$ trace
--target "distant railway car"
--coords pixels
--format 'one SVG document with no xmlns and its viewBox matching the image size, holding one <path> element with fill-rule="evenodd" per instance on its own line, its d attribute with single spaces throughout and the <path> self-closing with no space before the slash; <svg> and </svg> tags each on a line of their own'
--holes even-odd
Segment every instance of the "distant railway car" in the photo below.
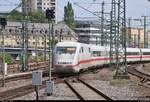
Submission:
<svg viewBox="0 0 150 102">
<path fill-rule="evenodd" d="M 60 42 L 56 44 L 54 51 L 54 68 L 55 72 L 62 73 L 78 73 L 78 72 L 86 69 L 91 67 L 95 67 L 102 66 L 106 64 L 109 64 L 110 60 L 113 60 L 110 58 L 109 57 L 110 49 L 109 47 L 99 46 L 89 44 L 85 44 L 77 42 Z M 127 48 L 126 54 L 127 56 L 127 62 L 131 62 L 146 61 L 150 61 L 150 49 L 131 48 L 130 48 Z M 115 60 L 113 58 L 114 64 L 115 62 Z M 120 54 L 122 53 L 121 51 Z"/>
<path fill-rule="evenodd" d="M 127 56 L 127 62 L 134 62 L 141 61 L 141 49 L 137 48 L 127 48 L 126 54 Z"/>
<path fill-rule="evenodd" d="M 141 60 L 144 61 L 150 61 L 150 49 L 141 49 Z"/>
</svg>

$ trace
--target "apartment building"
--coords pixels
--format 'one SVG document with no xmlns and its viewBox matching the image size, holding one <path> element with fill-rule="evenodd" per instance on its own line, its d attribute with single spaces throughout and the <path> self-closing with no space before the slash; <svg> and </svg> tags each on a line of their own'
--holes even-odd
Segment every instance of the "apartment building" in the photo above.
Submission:
<svg viewBox="0 0 150 102">
<path fill-rule="evenodd" d="M 82 43 L 92 44 L 97 45 L 102 45 L 103 42 L 105 46 L 109 46 L 109 34 L 108 29 L 110 29 L 105 26 L 104 29 L 103 27 L 104 33 L 103 31 L 104 35 L 102 39 L 101 26 L 101 24 L 100 26 L 99 20 L 90 20 L 92 21 L 84 20 L 80 20 L 76 21 L 76 26 L 75 31 L 78 35 L 78 41 Z"/>
<path fill-rule="evenodd" d="M 58 19 L 57 14 L 57 10 L 58 12 L 57 7 L 57 0 L 24 0 L 25 4 L 25 6 L 22 6 L 22 10 L 28 12 L 26 13 L 38 10 L 46 11 L 46 9 L 53 9 L 55 13 L 55 21 L 57 24 L 57 17 Z"/>
</svg>

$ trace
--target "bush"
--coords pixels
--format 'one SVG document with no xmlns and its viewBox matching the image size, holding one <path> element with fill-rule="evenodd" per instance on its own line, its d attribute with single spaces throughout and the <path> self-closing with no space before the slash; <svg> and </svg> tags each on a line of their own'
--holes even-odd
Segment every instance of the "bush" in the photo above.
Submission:
<svg viewBox="0 0 150 102">
<path fill-rule="evenodd" d="M 11 55 L 9 54 L 5 54 L 5 62 L 8 64 L 12 64 L 13 63 L 13 59 Z M 1 53 L 0 56 L 1 62 L 3 58 L 2 54 Z"/>
</svg>

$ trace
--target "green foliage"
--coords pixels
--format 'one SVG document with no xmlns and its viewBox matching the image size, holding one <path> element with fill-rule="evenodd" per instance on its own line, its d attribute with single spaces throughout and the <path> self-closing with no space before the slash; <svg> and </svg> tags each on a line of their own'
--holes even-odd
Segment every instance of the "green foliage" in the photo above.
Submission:
<svg viewBox="0 0 150 102">
<path fill-rule="evenodd" d="M 47 22 L 47 19 L 45 17 L 45 13 L 41 11 L 37 10 L 39 11 L 30 12 L 27 14 L 27 18 L 29 21 L 40 22 Z M 8 20 L 13 21 L 19 21 L 23 20 L 24 17 L 22 13 L 16 10 L 15 10 L 11 12 L 7 17 Z"/>
<path fill-rule="evenodd" d="M 72 4 L 68 2 L 67 6 L 64 7 L 64 20 L 68 26 L 72 29 L 74 29 L 75 25 L 74 16 L 74 12 L 72 6 Z"/>
<path fill-rule="evenodd" d="M 21 21 L 23 18 L 23 14 L 20 12 L 16 10 L 14 10 L 11 12 L 10 13 L 7 17 L 8 20 L 13 21 Z"/>
<path fill-rule="evenodd" d="M 5 62 L 8 64 L 12 64 L 13 63 L 13 59 L 11 55 L 7 54 L 5 54 Z M 0 56 L 1 62 L 3 58 L 3 55 L 1 53 Z"/>
<path fill-rule="evenodd" d="M 41 22 L 45 22 L 46 20 L 45 13 L 41 11 L 37 11 L 33 12 L 29 12 L 28 14 L 28 18 L 30 21 Z"/>
<path fill-rule="evenodd" d="M 53 44 L 56 45 L 58 42 L 58 40 L 54 39 L 53 43 L 54 42 Z M 53 40 L 50 40 L 50 43 L 47 44 L 51 46 L 52 41 Z"/>
</svg>

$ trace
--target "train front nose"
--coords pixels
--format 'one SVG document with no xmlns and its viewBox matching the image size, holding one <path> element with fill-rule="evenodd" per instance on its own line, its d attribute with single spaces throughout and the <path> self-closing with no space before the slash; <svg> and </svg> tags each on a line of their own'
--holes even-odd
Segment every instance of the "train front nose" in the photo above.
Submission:
<svg viewBox="0 0 150 102">
<path fill-rule="evenodd" d="M 76 51 L 76 47 L 72 46 L 59 46 L 56 48 L 55 59 L 55 72 L 64 73 L 74 73 L 75 71 L 73 67 L 74 59 Z"/>
<path fill-rule="evenodd" d="M 76 72 L 73 66 L 71 65 L 64 65 L 66 64 L 62 65 L 58 64 L 60 65 L 55 65 L 55 72 L 58 73 L 75 73 Z"/>
</svg>

